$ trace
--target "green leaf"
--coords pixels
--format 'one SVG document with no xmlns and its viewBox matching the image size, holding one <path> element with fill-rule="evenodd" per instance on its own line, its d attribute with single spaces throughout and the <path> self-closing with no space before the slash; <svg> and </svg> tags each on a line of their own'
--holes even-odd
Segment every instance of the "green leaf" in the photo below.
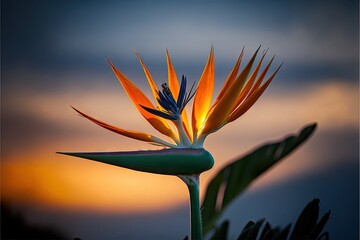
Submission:
<svg viewBox="0 0 360 240">
<path fill-rule="evenodd" d="M 329 237 L 325 234 L 319 236 L 321 233 L 328 220 L 330 215 L 330 210 L 317 222 L 319 214 L 319 199 L 315 199 L 308 203 L 307 206 L 303 210 L 296 222 L 295 226 L 291 235 L 290 240 L 298 240 L 305 239 L 314 240 Z"/>
<path fill-rule="evenodd" d="M 271 240 L 276 236 L 277 236 L 278 233 L 279 235 L 280 229 L 281 228 L 277 227 L 276 228 L 268 230 L 265 234 L 264 232 L 264 236 L 262 238 L 261 236 L 259 240 Z"/>
<path fill-rule="evenodd" d="M 287 239 L 287 237 L 289 233 L 291 226 L 291 224 L 287 225 L 287 227 L 284 227 L 286 228 L 276 234 L 272 239 L 273 240 L 283 240 Z M 306 239 L 301 239 L 304 240 Z"/>
<path fill-rule="evenodd" d="M 207 188 L 205 197 L 203 201 L 202 208 L 203 233 L 205 235 L 211 228 L 209 227 L 212 227 L 214 222 L 211 222 L 211 225 L 209 225 L 211 219 L 214 217 L 215 213 L 216 206 L 218 194 L 220 188 L 225 179 L 224 175 L 224 171 L 221 171 L 212 179 Z"/>
<path fill-rule="evenodd" d="M 257 238 L 258 234 L 259 231 L 261 226 L 262 226 L 264 220 L 261 220 L 256 223 L 256 224 L 252 226 L 246 238 L 246 240 L 252 240 Z"/>
<path fill-rule="evenodd" d="M 227 238 L 229 225 L 229 221 L 225 220 L 227 221 L 224 221 L 221 225 L 216 231 L 212 237 L 209 239 L 214 240 L 226 240 Z"/>
<path fill-rule="evenodd" d="M 303 210 L 298 218 L 291 235 L 290 239 L 293 240 L 309 239 L 309 237 L 311 233 L 315 227 L 318 219 L 319 211 L 319 199 L 315 199 L 313 200 L 307 204 Z"/>
<path fill-rule="evenodd" d="M 318 238 L 318 237 L 321 233 L 328 220 L 330 216 L 330 211 L 328 211 L 320 220 L 313 230 L 311 234 L 310 233 L 311 238 L 315 239 Z"/>
<path fill-rule="evenodd" d="M 270 240 L 273 236 L 272 235 L 271 227 L 269 223 L 267 221 L 261 233 L 260 238 L 259 240 L 268 240 L 266 239 Z"/>
<path fill-rule="evenodd" d="M 245 226 L 242 231 L 238 238 L 236 239 L 239 240 L 246 240 L 247 237 L 252 228 L 255 224 L 255 222 L 251 221 L 249 221 Z"/>
<path fill-rule="evenodd" d="M 280 141 L 264 145 L 247 155 L 236 160 L 222 169 L 218 173 L 210 182 L 207 188 L 203 203 L 202 205 L 203 229 L 205 235 L 214 225 L 216 221 L 226 207 L 249 186 L 250 183 L 276 163 L 298 147 L 302 143 L 312 134 L 316 127 L 316 123 L 311 125 L 304 127 L 298 135 L 290 136 Z"/>
<path fill-rule="evenodd" d="M 329 240 L 329 236 L 328 232 L 323 232 L 325 233 L 321 234 L 317 240 Z"/>
</svg>

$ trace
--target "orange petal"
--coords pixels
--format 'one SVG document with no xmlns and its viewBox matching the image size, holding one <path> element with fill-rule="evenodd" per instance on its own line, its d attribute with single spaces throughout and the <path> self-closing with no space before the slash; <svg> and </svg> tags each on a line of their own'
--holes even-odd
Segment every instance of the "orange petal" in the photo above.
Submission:
<svg viewBox="0 0 360 240">
<path fill-rule="evenodd" d="M 150 142 L 155 142 L 159 143 L 160 142 L 156 141 L 157 138 L 149 134 L 136 131 L 128 130 L 126 130 L 113 126 L 101 121 L 94 118 L 80 111 L 73 107 L 72 107 L 74 110 L 82 116 L 86 118 L 96 124 L 104 128 L 114 132 L 130 138 L 136 139 L 141 141 Z"/>
<path fill-rule="evenodd" d="M 136 55 L 138 58 L 140 62 L 146 77 L 150 86 L 150 87 L 155 99 L 159 98 L 158 97 L 158 89 L 155 82 L 152 77 L 149 71 L 146 67 L 137 51 L 135 50 Z M 157 105 L 161 107 L 159 104 Z"/>
<path fill-rule="evenodd" d="M 176 73 L 172 64 L 171 61 L 168 51 L 167 49 L 166 51 L 166 55 L 168 71 L 168 81 L 169 87 L 175 99 L 177 100 L 180 89 L 179 83 L 177 78 Z M 185 130 L 190 139 L 192 139 L 192 134 L 186 111 L 186 109 L 184 109 L 181 115 L 181 117 L 184 127 Z"/>
<path fill-rule="evenodd" d="M 176 73 L 172 64 L 171 61 L 167 48 L 166 51 L 166 56 L 168 72 L 168 81 L 169 87 L 175 99 L 179 98 L 178 97 L 179 92 L 180 88 L 179 83 L 177 78 Z"/>
<path fill-rule="evenodd" d="M 253 92 L 235 111 L 230 114 L 228 118 L 227 123 L 231 122 L 235 120 L 241 116 L 248 110 L 249 110 L 258 99 L 261 96 L 268 86 L 280 68 L 282 66 L 280 65 L 277 69 L 264 84 Z"/>
<path fill-rule="evenodd" d="M 115 67 L 108 58 L 108 61 L 119 81 L 122 85 L 125 91 L 132 101 L 138 110 L 151 125 L 161 133 L 172 138 L 176 142 L 178 142 L 178 136 L 174 133 L 172 129 L 166 121 L 162 118 L 154 115 L 148 112 L 139 105 L 141 105 L 150 108 L 155 108 L 148 98 L 144 95 L 142 91 L 122 73 Z"/>
<path fill-rule="evenodd" d="M 146 67 L 137 51 L 135 49 L 135 52 L 140 62 L 147 79 L 155 99 L 159 98 L 158 93 L 158 89 L 155 82 L 152 77 L 149 71 Z M 177 99 L 178 94 L 179 90 L 179 86 L 175 71 L 174 70 L 172 66 L 172 72 L 167 75 L 172 75 L 167 77 L 171 78 L 171 86 L 169 80 L 169 86 L 173 94 L 175 99 Z M 185 109 L 182 113 L 181 117 L 184 124 L 185 130 L 190 138 L 191 138 L 191 134 L 189 132 L 189 125 L 186 114 Z M 159 109 L 163 109 L 163 108 L 157 101 L 157 106 Z M 174 85 L 177 84 L 177 87 Z M 170 87 L 172 86 L 173 88 Z"/>
<path fill-rule="evenodd" d="M 213 105 L 214 107 L 222 97 L 224 94 L 230 87 L 233 82 L 236 78 L 238 71 L 240 67 L 240 66 L 244 51 L 244 48 L 243 48 L 239 57 L 235 65 L 230 73 L 227 78 L 218 96 Z"/>
<path fill-rule="evenodd" d="M 260 75 L 258 79 L 252 88 L 249 94 L 251 95 L 261 84 L 266 74 L 269 69 L 269 68 L 273 61 L 275 56 L 274 55 L 268 64 Z"/>
<path fill-rule="evenodd" d="M 192 124 L 194 139 L 197 139 L 198 133 L 203 126 L 205 119 L 210 107 L 214 86 L 214 63 L 213 48 L 211 48 L 207 63 L 202 74 L 200 79 L 198 83 L 197 90 L 194 98 L 192 116 Z"/>
<path fill-rule="evenodd" d="M 246 97 L 247 96 L 251 94 L 252 93 L 249 93 L 253 88 L 254 90 L 253 86 L 258 73 L 263 60 L 266 54 L 266 52 L 265 52 L 259 62 L 254 71 L 248 80 L 245 86 L 242 90 L 240 94 L 237 98 L 236 102 L 233 107 L 232 111 L 236 109 L 243 101 Z M 268 68 L 268 66 L 263 72 L 259 78 L 256 84 L 260 82 L 260 84 L 262 80 L 265 75 L 264 72 L 266 73 Z M 272 61 L 268 64 L 269 67 Z"/>
<path fill-rule="evenodd" d="M 208 117 L 206 121 L 205 127 L 202 134 L 208 134 L 215 131 L 221 127 L 225 124 L 230 113 L 236 101 L 237 97 L 242 89 L 244 85 L 248 75 L 252 67 L 254 61 L 259 50 L 258 48 L 248 63 L 238 76 L 233 82 L 229 88 L 224 94 L 223 96 L 209 113 Z"/>
</svg>

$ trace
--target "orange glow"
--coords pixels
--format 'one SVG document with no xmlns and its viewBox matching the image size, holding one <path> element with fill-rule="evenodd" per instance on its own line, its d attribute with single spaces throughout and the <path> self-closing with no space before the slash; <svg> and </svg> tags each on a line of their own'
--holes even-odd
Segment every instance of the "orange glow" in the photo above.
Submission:
<svg viewBox="0 0 360 240">
<path fill-rule="evenodd" d="M 174 177 L 140 173 L 85 160 L 81 161 L 53 154 L 53 156 L 36 155 L 35 155 L 25 161 L 19 161 L 13 160 L 5 162 L 2 166 L 2 198 L 10 201 L 14 203 L 32 204 L 79 210 L 133 212 L 159 211 L 174 207 L 187 201 L 187 189 L 181 182 L 181 180 Z"/>
<path fill-rule="evenodd" d="M 65 103 L 72 102 L 81 106 L 91 106 L 92 111 L 116 124 L 151 133 L 156 131 L 142 119 L 141 119 L 129 100 L 115 89 L 106 89 L 97 86 L 95 93 L 81 87 L 72 89 L 65 94 L 61 92 L 34 96 L 33 94 L 23 95 L 24 101 L 19 103 L 15 95 L 10 101 L 11 108 L 65 129 L 70 135 L 56 137 L 50 136 L 39 144 L 31 143 L 27 146 L 21 146 L 21 150 L 8 152 L 2 160 L 1 171 L 2 198 L 14 202 L 79 210 L 133 212 L 145 212 L 160 211 L 188 203 L 188 191 L 179 178 L 143 173 L 139 173 L 91 161 L 56 155 L 55 151 L 120 151 L 157 148 L 146 143 L 132 140 L 99 128 L 77 116 Z M 207 182 L 224 165 L 235 157 L 241 155 L 267 140 L 274 140 L 298 129 L 306 123 L 317 121 L 319 125 L 319 132 L 346 127 L 358 129 L 358 115 L 357 111 L 358 95 L 357 88 L 350 84 L 342 84 L 333 82 L 326 85 L 315 85 L 276 94 L 269 94 L 259 101 L 256 107 L 246 113 L 240 121 L 230 124 L 215 136 L 210 135 L 205 147 L 211 152 L 215 159 L 215 167 L 201 176 L 202 192 L 206 188 Z M 305 173 L 323 168 L 331 164 L 327 159 L 320 161 L 324 153 L 317 153 L 312 146 L 312 140 L 293 155 L 260 178 L 252 188 L 265 187 Z M 121 117 L 121 109 L 128 109 L 127 117 Z M 107 104 L 109 108 L 103 108 Z M 267 124 L 263 124 L 265 118 Z"/>
</svg>

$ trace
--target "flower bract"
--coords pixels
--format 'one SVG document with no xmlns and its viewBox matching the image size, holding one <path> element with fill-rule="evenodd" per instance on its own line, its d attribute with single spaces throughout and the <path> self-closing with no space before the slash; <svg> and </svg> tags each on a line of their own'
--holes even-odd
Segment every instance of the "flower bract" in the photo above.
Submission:
<svg viewBox="0 0 360 240">
<path fill-rule="evenodd" d="M 58 152 L 61 154 L 84 158 L 108 164 L 144 172 L 167 175 L 190 175 L 199 174 L 207 170 L 211 169 L 214 163 L 214 159 L 210 153 L 204 149 L 181 148 L 183 149 L 169 149 L 155 150 L 141 151 L 119 152 Z"/>
</svg>

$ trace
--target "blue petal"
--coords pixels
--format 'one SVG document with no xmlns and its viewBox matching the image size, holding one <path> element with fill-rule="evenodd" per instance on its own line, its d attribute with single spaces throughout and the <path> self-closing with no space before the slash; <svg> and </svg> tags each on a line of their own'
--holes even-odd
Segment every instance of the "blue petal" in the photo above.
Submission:
<svg viewBox="0 0 360 240">
<path fill-rule="evenodd" d="M 181 109 L 186 92 L 186 82 L 187 84 L 186 78 L 183 74 L 182 76 L 182 79 L 179 92 L 177 103 L 178 108 L 180 108 Z"/>
<path fill-rule="evenodd" d="M 161 111 L 154 109 L 150 108 L 140 105 L 141 107 L 150 113 L 151 113 L 155 115 L 159 116 L 166 119 L 172 120 L 176 120 L 179 118 L 173 115 L 170 115 Z"/>
<path fill-rule="evenodd" d="M 167 102 L 162 100 L 163 99 L 158 98 L 156 99 L 159 104 L 166 110 L 169 111 L 170 109 L 170 107 Z"/>
<path fill-rule="evenodd" d="M 178 108 L 176 104 L 175 100 L 172 95 L 171 93 L 170 95 L 165 92 L 161 93 L 159 90 L 159 95 L 161 99 L 165 102 L 166 102 L 169 107 L 169 111 L 170 110 L 175 113 L 178 113 Z"/>
</svg>

